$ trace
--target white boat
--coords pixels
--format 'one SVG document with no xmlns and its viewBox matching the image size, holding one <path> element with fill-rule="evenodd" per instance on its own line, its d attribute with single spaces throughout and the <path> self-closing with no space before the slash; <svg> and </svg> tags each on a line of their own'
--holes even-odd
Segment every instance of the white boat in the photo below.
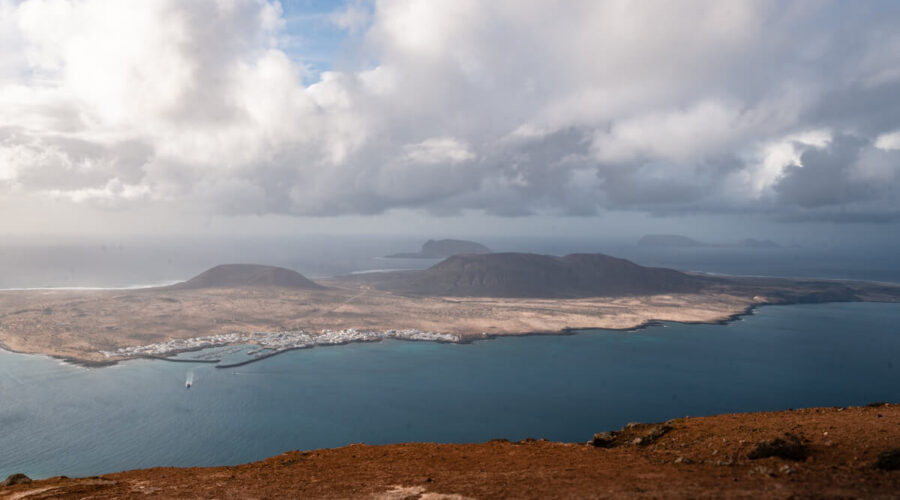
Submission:
<svg viewBox="0 0 900 500">
<path fill-rule="evenodd" d="M 193 372 L 189 372 L 186 379 L 185 386 L 186 388 L 190 388 L 192 386 L 193 380 Z"/>
</svg>

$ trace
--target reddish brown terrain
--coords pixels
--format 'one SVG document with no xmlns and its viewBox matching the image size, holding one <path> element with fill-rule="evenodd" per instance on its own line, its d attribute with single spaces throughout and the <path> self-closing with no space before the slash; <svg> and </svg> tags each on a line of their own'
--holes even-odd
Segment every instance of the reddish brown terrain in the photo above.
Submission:
<svg viewBox="0 0 900 500">
<path fill-rule="evenodd" d="M 304 452 L 294 451 L 259 462 L 231 467 L 189 468 L 162 468 L 130 471 L 89 478 L 56 478 L 0 487 L 0 498 L 356 498 L 381 499 L 552 498 L 900 498 L 900 404 L 883 404 L 851 408 L 824 408 L 679 419 L 659 424 L 631 424 L 617 433 L 599 433 L 591 443 L 563 443 L 529 440 L 521 442 L 493 441 L 479 444 L 447 445 L 414 443 L 379 446 L 358 445 Z"/>
</svg>

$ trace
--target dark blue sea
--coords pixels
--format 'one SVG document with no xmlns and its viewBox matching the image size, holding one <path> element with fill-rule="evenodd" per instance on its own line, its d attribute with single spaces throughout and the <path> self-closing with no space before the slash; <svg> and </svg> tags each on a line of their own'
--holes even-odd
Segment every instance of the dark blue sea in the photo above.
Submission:
<svg viewBox="0 0 900 500">
<path fill-rule="evenodd" d="M 738 321 L 725 325 L 666 324 L 632 332 L 591 330 L 568 336 L 537 336 L 495 339 L 464 345 L 390 341 L 294 351 L 238 368 L 221 370 L 211 366 L 139 360 L 99 369 L 80 368 L 45 357 L 0 352 L 0 477 L 19 471 L 33 477 L 91 475 L 141 467 L 237 464 L 260 459 L 289 450 L 334 447 L 356 442 L 376 444 L 408 441 L 477 442 L 495 438 L 521 439 L 531 437 L 565 441 L 586 441 L 597 431 L 615 429 L 631 421 L 659 421 L 681 416 L 833 405 L 859 405 L 875 401 L 900 401 L 900 304 L 845 303 L 764 307 Z M 194 387 L 185 389 L 187 371 L 193 371 Z"/>
</svg>

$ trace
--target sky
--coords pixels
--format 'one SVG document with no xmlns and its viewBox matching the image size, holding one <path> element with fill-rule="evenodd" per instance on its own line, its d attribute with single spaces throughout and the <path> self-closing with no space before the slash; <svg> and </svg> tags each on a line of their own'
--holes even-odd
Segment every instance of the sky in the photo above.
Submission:
<svg viewBox="0 0 900 500">
<path fill-rule="evenodd" d="M 476 234 L 680 233 L 696 237 L 883 238 L 900 232 L 900 3 L 893 1 L 657 1 L 595 0 L 494 2 L 413 0 L 382 1 L 150 0 L 0 0 L 0 234 L 262 232 Z"/>
</svg>

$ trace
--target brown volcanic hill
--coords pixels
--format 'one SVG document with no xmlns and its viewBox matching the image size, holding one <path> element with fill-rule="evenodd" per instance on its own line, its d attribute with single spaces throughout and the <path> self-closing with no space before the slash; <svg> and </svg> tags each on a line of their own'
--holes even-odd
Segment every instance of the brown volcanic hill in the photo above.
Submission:
<svg viewBox="0 0 900 500">
<path fill-rule="evenodd" d="M 259 462 L 227 467 L 144 469 L 84 478 L 58 477 L 0 487 L 0 498 L 309 498 L 457 500 L 507 498 L 740 498 L 744 499 L 829 498 L 896 498 L 900 487 L 900 407 L 894 403 L 852 408 L 822 408 L 676 419 L 660 424 L 630 424 L 616 433 L 600 433 L 589 443 L 564 443 L 533 440 L 514 442 L 498 440 L 475 444 L 414 443 L 373 446 L 359 444 L 333 449 L 288 452 Z"/>
<path fill-rule="evenodd" d="M 495 253 L 478 255 L 459 255 L 451 257 L 423 271 L 386 273 L 368 278 L 376 287 L 401 293 L 438 296 L 509 297 L 583 297 L 641 295 L 664 293 L 688 293 L 698 291 L 705 282 L 703 278 L 668 269 L 642 267 L 630 261 L 601 254 L 573 254 L 562 257 L 524 253 Z"/>
<path fill-rule="evenodd" d="M 387 256 L 389 258 L 444 258 L 460 254 L 483 254 L 492 252 L 489 248 L 479 243 L 473 241 L 449 239 L 444 239 L 440 240 L 429 240 L 424 243 L 420 252 L 412 253 L 399 253 Z"/>
<path fill-rule="evenodd" d="M 326 288 L 292 270 L 280 267 L 250 264 L 227 264 L 214 267 L 184 282 L 173 285 L 169 289 L 186 289 L 219 288 L 246 286 L 279 287 L 301 289 L 322 289 Z"/>
</svg>

